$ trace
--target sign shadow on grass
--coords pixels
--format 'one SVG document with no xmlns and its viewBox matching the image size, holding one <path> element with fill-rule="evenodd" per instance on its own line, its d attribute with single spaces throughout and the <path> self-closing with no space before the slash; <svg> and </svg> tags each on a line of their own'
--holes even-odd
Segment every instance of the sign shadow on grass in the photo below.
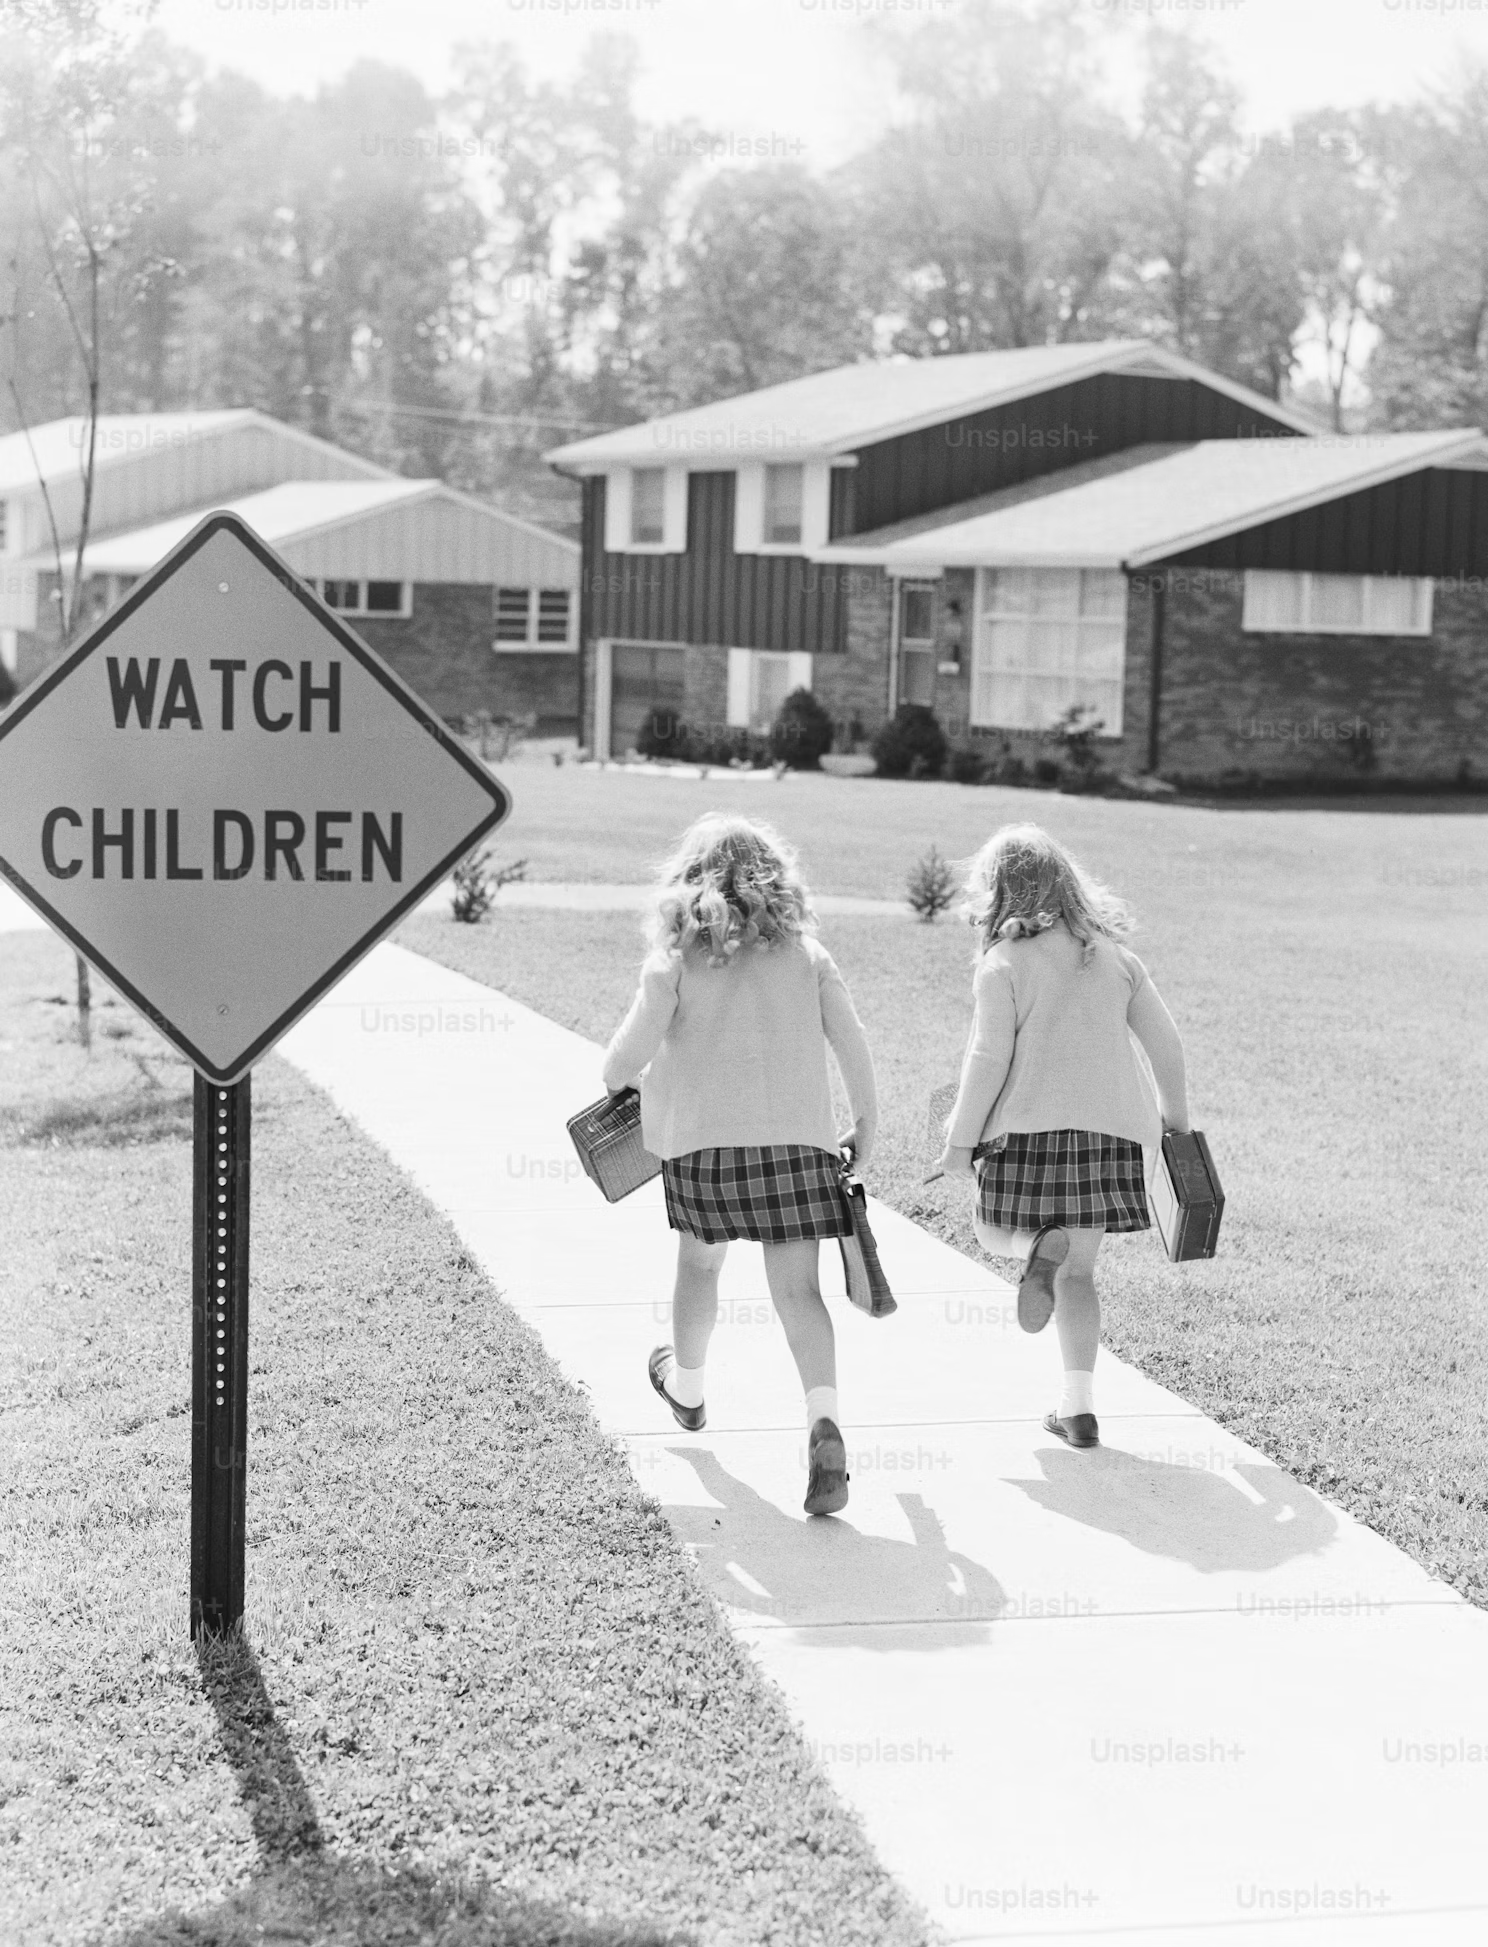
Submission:
<svg viewBox="0 0 1488 1947">
<path fill-rule="evenodd" d="M 1184 1562 L 1203 1573 L 1266 1572 L 1302 1556 L 1320 1554 L 1335 1540 L 1338 1524 L 1333 1510 L 1281 1468 L 1267 1463 L 1233 1462 L 1226 1470 L 1131 1453 L 1107 1445 L 1079 1454 L 1062 1447 L 1039 1449 L 1037 1457 L 1045 1478 L 1008 1482 L 1049 1512 L 1123 1539 L 1143 1553 Z"/>
<path fill-rule="evenodd" d="M 304 1776 L 267 1692 L 257 1659 L 247 1641 L 236 1635 L 196 1646 L 202 1682 L 217 1717 L 222 1750 L 235 1775 L 261 1857 L 258 1871 L 221 1901 L 194 1910 L 162 1914 L 120 1937 L 120 1947 L 265 1947 L 265 1943 L 336 1941 L 382 1947 L 385 1942 L 439 1940 L 443 1947 L 685 1947 L 691 1934 L 653 1925 L 587 1920 L 556 1904 L 513 1896 L 474 1876 L 415 1868 L 395 1872 L 372 1859 L 339 1856 L 328 1847 Z"/>
<path fill-rule="evenodd" d="M 709 1447 L 667 1449 L 691 1465 L 716 1506 L 670 1505 L 664 1509 L 668 1521 L 693 1556 L 713 1596 L 732 1609 L 802 1629 L 801 1641 L 818 1647 L 915 1648 L 933 1651 L 984 1643 L 1008 1598 L 988 1569 L 949 1548 L 940 1520 L 918 1492 L 894 1495 L 910 1533 L 907 1540 L 861 1532 L 848 1517 L 811 1518 L 786 1513 L 728 1471 Z"/>
</svg>

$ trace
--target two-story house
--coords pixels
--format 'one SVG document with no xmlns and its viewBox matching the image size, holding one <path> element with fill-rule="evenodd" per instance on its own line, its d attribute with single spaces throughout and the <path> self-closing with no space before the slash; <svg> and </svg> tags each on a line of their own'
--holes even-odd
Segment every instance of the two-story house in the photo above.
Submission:
<svg viewBox="0 0 1488 1947">
<path fill-rule="evenodd" d="M 483 711 L 495 716 L 535 717 L 544 733 L 570 733 L 577 724 L 577 544 L 433 480 L 411 480 L 253 409 L 104 417 L 97 424 L 93 505 L 83 566 L 85 606 L 100 614 L 211 510 L 227 507 L 238 513 L 399 671 L 438 713 L 452 720 Z M 72 577 L 82 509 L 85 421 L 73 417 L 0 438 L 0 705 L 49 663 L 59 651 L 60 580 Z"/>
<path fill-rule="evenodd" d="M 787 691 L 805 684 L 822 697 L 844 741 L 870 734 L 902 701 L 930 704 L 960 740 L 1030 748 L 1072 706 L 1100 717 L 1108 764 L 1202 781 L 1237 773 L 1296 775 L 1346 764 L 1384 773 L 1449 779 L 1488 765 L 1488 542 L 1482 476 L 1488 448 L 1476 431 L 1346 438 L 1319 433 L 1304 417 L 1150 344 L 1119 341 L 849 366 L 558 448 L 550 462 L 583 480 L 581 619 L 584 735 L 602 752 L 623 753 L 657 705 L 695 724 L 767 725 Z"/>
</svg>

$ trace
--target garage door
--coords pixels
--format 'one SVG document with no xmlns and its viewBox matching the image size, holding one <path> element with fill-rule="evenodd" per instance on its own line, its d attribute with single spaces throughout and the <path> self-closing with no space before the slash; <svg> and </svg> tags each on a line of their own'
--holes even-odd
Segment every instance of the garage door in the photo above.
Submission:
<svg viewBox="0 0 1488 1947">
<path fill-rule="evenodd" d="M 635 746 L 652 709 L 662 708 L 681 716 L 684 697 L 684 647 L 614 643 L 612 650 L 611 725 L 610 756 L 623 756 Z"/>
</svg>

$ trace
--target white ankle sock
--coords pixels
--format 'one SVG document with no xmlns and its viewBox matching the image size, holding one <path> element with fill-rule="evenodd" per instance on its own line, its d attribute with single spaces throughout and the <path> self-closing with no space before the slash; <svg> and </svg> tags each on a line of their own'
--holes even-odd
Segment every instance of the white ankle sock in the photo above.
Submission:
<svg viewBox="0 0 1488 1947">
<path fill-rule="evenodd" d="M 1080 1413 L 1093 1413 L 1093 1371 L 1065 1370 L 1063 1377 L 1063 1387 L 1058 1412 L 1059 1418 L 1068 1418 Z"/>
<path fill-rule="evenodd" d="M 826 1417 L 840 1426 L 837 1390 L 835 1386 L 819 1386 L 807 1390 L 805 1397 L 806 1419 L 808 1433 L 818 1419 Z"/>
<path fill-rule="evenodd" d="M 695 1408 L 701 1406 L 704 1400 L 704 1367 L 694 1369 L 684 1368 L 674 1361 L 669 1372 L 664 1376 L 667 1393 L 680 1405 L 687 1408 Z"/>
</svg>

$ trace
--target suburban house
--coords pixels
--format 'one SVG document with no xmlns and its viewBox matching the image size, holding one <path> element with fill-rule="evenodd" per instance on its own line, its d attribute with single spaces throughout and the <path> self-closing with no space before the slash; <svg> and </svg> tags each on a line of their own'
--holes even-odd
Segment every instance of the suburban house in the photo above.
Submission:
<svg viewBox="0 0 1488 1947">
<path fill-rule="evenodd" d="M 100 418 L 98 422 L 94 504 L 83 568 L 87 607 L 100 615 L 210 511 L 227 507 L 239 515 L 363 635 L 438 713 L 453 721 L 474 714 L 535 719 L 544 734 L 571 733 L 577 726 L 577 544 L 433 480 L 409 479 L 252 409 Z M 0 438 L 0 705 L 58 654 L 58 579 L 53 519 L 69 576 L 81 517 L 83 419 L 71 418 Z"/>
<path fill-rule="evenodd" d="M 930 705 L 956 741 L 1031 755 L 1069 709 L 1096 720 L 1106 765 L 1196 782 L 1332 774 L 1467 780 L 1488 771 L 1488 445 L 1476 430 L 1342 437 L 1152 344 L 1114 341 L 849 366 L 557 448 L 549 462 L 583 480 L 582 733 L 601 752 L 623 753 L 657 706 L 695 725 L 766 725 L 791 688 L 810 686 L 832 714 L 842 746 L 863 740 L 903 702 Z"/>
</svg>

